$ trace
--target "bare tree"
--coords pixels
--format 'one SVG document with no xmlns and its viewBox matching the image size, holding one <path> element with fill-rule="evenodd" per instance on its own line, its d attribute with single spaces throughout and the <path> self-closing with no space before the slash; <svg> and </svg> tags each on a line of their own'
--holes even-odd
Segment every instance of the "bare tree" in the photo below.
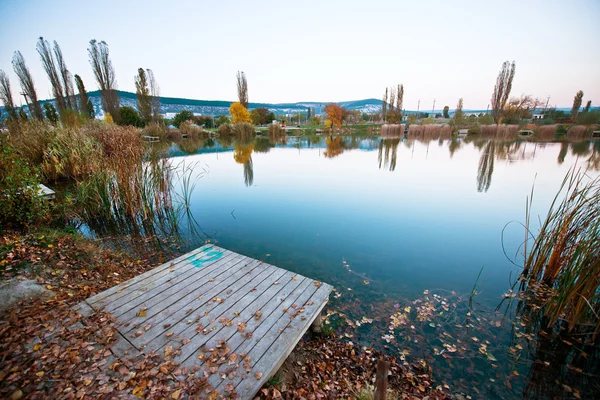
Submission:
<svg viewBox="0 0 600 400">
<path fill-rule="evenodd" d="M 41 57 L 42 65 L 51 83 L 53 93 L 59 112 L 66 108 L 66 104 L 62 84 L 56 66 L 49 42 L 42 37 L 39 37 L 36 47 L 37 51 Z"/>
<path fill-rule="evenodd" d="M 112 116 L 113 120 L 117 121 L 119 117 L 119 98 L 116 89 L 117 86 L 116 81 L 115 72 L 110 59 L 108 46 L 104 41 L 98 42 L 93 38 L 89 43 L 88 51 L 92 68 L 99 87 L 101 92 L 103 110 Z"/>
<path fill-rule="evenodd" d="M 571 112 L 571 116 L 572 118 L 576 118 L 579 112 L 580 106 L 581 108 L 582 101 L 584 94 L 582 90 L 579 90 L 576 94 L 574 98 L 573 104 Z"/>
<path fill-rule="evenodd" d="M 10 118 L 17 119 L 17 111 L 15 107 L 10 86 L 10 82 L 6 73 L 2 70 L 0 70 L 0 98 Z"/>
<path fill-rule="evenodd" d="M 62 79 L 62 85 L 64 89 L 64 93 L 67 107 L 77 110 L 77 106 L 74 91 L 72 74 L 68 70 L 60 47 L 56 41 L 54 41 L 54 54 L 56 58 L 56 62 L 60 75 Z"/>
<path fill-rule="evenodd" d="M 514 60 L 511 65 L 509 61 L 504 61 L 496 82 L 491 100 L 492 114 L 494 121 L 498 124 L 501 120 L 504 108 L 509 97 L 515 72 L 515 64 Z"/>
<path fill-rule="evenodd" d="M 394 111 L 396 98 L 396 92 L 394 87 L 391 87 L 390 90 L 389 103 L 389 107 L 390 111 Z"/>
<path fill-rule="evenodd" d="M 37 119 L 43 119 L 43 113 L 42 108 L 38 100 L 33 79 L 28 68 L 27 67 L 23 56 L 20 51 L 15 51 L 12 62 L 14 70 L 19 79 L 20 84 L 23 91 L 22 94 L 24 96 L 29 109 L 30 114 Z"/>
<path fill-rule="evenodd" d="M 89 97 L 86 90 L 83 82 L 80 76 L 76 74 L 75 77 L 75 82 L 78 90 L 79 96 L 79 109 L 82 114 L 88 116 L 90 115 L 90 110 L 88 109 L 88 105 Z"/>
<path fill-rule="evenodd" d="M 150 92 L 145 70 L 142 68 L 138 68 L 138 75 L 134 79 L 136 88 L 137 104 L 138 111 L 145 123 L 149 123 L 152 119 L 152 110 L 151 105 Z"/>
<path fill-rule="evenodd" d="M 244 71 L 237 71 L 237 84 L 238 100 L 247 110 L 248 106 L 248 87 L 246 77 Z"/>
<path fill-rule="evenodd" d="M 385 122 L 387 110 L 388 94 L 388 89 L 386 86 L 386 90 L 382 101 L 382 118 L 384 122 Z"/>
<path fill-rule="evenodd" d="M 154 121 L 158 121 L 160 114 L 160 90 L 159 86 L 151 69 L 147 69 L 146 72 L 147 77 L 150 88 L 151 101 L 152 115 Z"/>
<path fill-rule="evenodd" d="M 404 91 L 403 84 L 399 84 L 401 85 L 398 85 L 397 98 L 397 103 L 396 105 L 399 111 L 401 112 L 403 108 L 403 101 Z"/>
</svg>

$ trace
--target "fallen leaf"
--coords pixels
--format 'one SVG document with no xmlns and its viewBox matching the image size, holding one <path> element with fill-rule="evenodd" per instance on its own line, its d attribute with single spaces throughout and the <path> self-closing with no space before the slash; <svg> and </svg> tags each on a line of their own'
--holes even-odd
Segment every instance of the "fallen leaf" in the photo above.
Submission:
<svg viewBox="0 0 600 400">
<path fill-rule="evenodd" d="M 260 380 L 262 378 L 263 374 L 262 372 L 256 371 L 254 375 L 257 380 Z"/>
<path fill-rule="evenodd" d="M 170 398 L 175 399 L 175 400 L 179 398 L 181 391 L 181 389 L 179 389 L 177 390 L 171 394 Z"/>
</svg>

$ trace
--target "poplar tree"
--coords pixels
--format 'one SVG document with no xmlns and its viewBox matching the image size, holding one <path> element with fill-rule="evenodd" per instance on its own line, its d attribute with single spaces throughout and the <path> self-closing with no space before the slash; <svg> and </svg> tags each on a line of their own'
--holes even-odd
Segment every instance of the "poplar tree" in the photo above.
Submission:
<svg viewBox="0 0 600 400">
<path fill-rule="evenodd" d="M 496 81 L 493 94 L 491 99 L 492 115 L 497 125 L 501 120 L 504 109 L 512 88 L 512 83 L 515 72 L 515 62 L 510 63 L 506 60 L 503 64 Z"/>
<path fill-rule="evenodd" d="M 55 61 L 49 43 L 43 37 L 39 37 L 36 47 L 37 51 L 40 56 L 42 63 L 42 65 L 50 81 L 54 98 L 59 111 L 66 109 L 66 103 L 64 95 L 62 82 L 56 67 Z"/>
<path fill-rule="evenodd" d="M 17 119 L 17 110 L 15 107 L 13 99 L 9 80 L 6 74 L 3 70 L 0 70 L 0 99 L 2 102 L 9 117 L 10 118 Z"/>
<path fill-rule="evenodd" d="M 89 43 L 90 45 L 88 49 L 89 56 L 92 69 L 101 93 L 102 102 L 102 106 L 105 112 L 110 114 L 114 121 L 118 123 L 119 113 L 119 109 L 120 103 L 117 91 L 117 85 L 114 68 L 110 59 L 108 46 L 105 41 L 98 42 L 93 38 Z"/>
<path fill-rule="evenodd" d="M 73 81 L 73 77 L 68 69 L 65 61 L 60 47 L 56 41 L 54 41 L 54 54 L 56 58 L 56 62 L 62 81 L 62 85 L 64 89 L 64 94 L 67 107 L 73 109 L 77 110 L 77 106 L 74 92 Z"/>
<path fill-rule="evenodd" d="M 239 103 L 247 109 L 248 107 L 248 87 L 246 77 L 244 71 L 237 71 L 237 90 Z"/>
<path fill-rule="evenodd" d="M 140 115 L 146 124 L 152 121 L 152 109 L 151 104 L 150 93 L 149 89 L 148 82 L 145 71 L 142 67 L 138 69 L 138 74 L 135 78 L 136 93 L 137 99 L 137 108 Z"/>
<path fill-rule="evenodd" d="M 18 78 L 30 112 L 32 117 L 39 119 L 43 119 L 43 113 L 41 105 L 38 100 L 37 94 L 35 88 L 33 79 L 29 70 L 26 65 L 24 57 L 20 51 L 15 51 L 12 62 L 14 70 Z"/>
<path fill-rule="evenodd" d="M 583 96 L 584 94 L 582 90 L 579 90 L 576 94 L 574 98 L 573 104 L 571 112 L 571 116 L 572 118 L 576 118 L 579 112 L 580 107 L 581 107 Z"/>
<path fill-rule="evenodd" d="M 90 116 L 90 111 L 88 107 L 89 99 L 88 95 L 84 86 L 84 84 L 80 76 L 76 74 L 75 77 L 75 82 L 78 90 L 79 96 L 79 108 L 81 113 L 86 116 Z"/>
</svg>

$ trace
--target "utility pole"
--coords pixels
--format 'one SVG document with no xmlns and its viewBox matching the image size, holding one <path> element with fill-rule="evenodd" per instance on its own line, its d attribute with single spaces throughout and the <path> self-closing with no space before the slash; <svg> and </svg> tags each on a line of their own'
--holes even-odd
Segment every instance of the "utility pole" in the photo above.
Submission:
<svg viewBox="0 0 600 400">
<path fill-rule="evenodd" d="M 420 107 L 420 98 L 418 101 L 417 116 L 417 118 L 419 113 Z"/>
<path fill-rule="evenodd" d="M 546 111 L 549 103 L 550 97 L 551 99 L 550 95 L 547 97 L 547 101 L 544 109 L 544 114 Z"/>
<path fill-rule="evenodd" d="M 434 97 L 432 111 L 433 118 L 435 118 L 434 112 L 435 108 L 436 99 Z"/>
</svg>

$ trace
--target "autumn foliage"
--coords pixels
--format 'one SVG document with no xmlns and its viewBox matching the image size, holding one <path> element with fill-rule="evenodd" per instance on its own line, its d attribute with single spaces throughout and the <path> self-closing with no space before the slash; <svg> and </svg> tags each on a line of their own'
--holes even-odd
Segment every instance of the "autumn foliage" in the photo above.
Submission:
<svg viewBox="0 0 600 400">
<path fill-rule="evenodd" d="M 333 127 L 341 127 L 343 118 L 343 108 L 335 103 L 331 103 L 326 105 L 325 109 L 324 109 L 327 114 L 327 119 L 331 122 L 329 123 Z"/>
<path fill-rule="evenodd" d="M 232 121 L 234 124 L 238 122 L 245 122 L 252 123 L 252 120 L 250 114 L 246 108 L 239 102 L 231 103 L 230 109 L 230 113 L 232 117 Z"/>
</svg>

